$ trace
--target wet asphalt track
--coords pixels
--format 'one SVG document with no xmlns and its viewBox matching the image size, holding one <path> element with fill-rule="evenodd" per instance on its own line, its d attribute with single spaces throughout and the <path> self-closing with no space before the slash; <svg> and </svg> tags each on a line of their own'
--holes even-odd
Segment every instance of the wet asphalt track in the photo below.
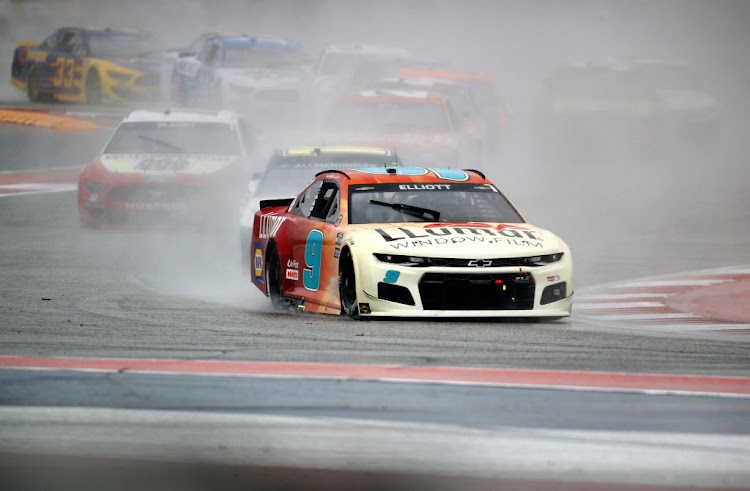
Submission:
<svg viewBox="0 0 750 491">
<path fill-rule="evenodd" d="M 361 382 L 0 370 L 5 450 L 498 479 L 541 479 L 544 488 L 550 481 L 730 485 L 746 484 L 749 399 Z M 241 277 L 234 227 L 195 230 L 89 230 L 78 227 L 74 192 L 0 198 L 0 355 L 299 361 L 324 363 L 459 366 L 748 376 L 750 343 L 744 338 L 700 338 L 687 334 L 635 334 L 580 322 L 575 316 L 558 322 L 352 321 L 333 317 L 270 312 L 266 300 Z M 540 162 L 522 175 L 508 175 L 503 187 L 531 221 L 557 231 L 573 246 L 578 286 L 747 261 L 743 172 L 735 162 L 723 161 L 727 177 L 712 185 L 713 172 L 686 177 L 679 173 L 680 159 L 611 178 L 613 168 L 582 167 L 588 177 L 584 186 L 576 174 Z M 36 163 L 56 147 L 55 154 L 73 163 L 96 153 L 102 134 L 71 136 L 61 143 L 56 136 L 13 127 L 0 128 L 0 135 L 18 164 L 29 158 Z M 480 434 L 490 446 L 515 444 L 536 449 L 523 460 L 527 466 L 522 473 L 512 466 L 508 452 L 494 453 L 491 460 L 454 457 L 445 463 L 445 448 L 477 445 Z M 549 189 L 525 188 L 529 175 L 553 175 L 566 206 L 546 206 Z M 350 438 L 379 421 L 378 439 L 370 454 Z M 172 433 L 140 411 L 178 410 Z M 199 418 L 227 415 L 206 428 L 236 427 L 244 439 L 205 429 Z M 283 418 L 264 448 L 263 417 Z M 97 413 L 108 408 L 139 410 L 108 418 Z M 59 408 L 37 416 L 34 411 L 13 412 L 14 407 Z M 622 436 L 636 433 L 655 440 L 626 442 Z M 653 469 L 634 456 L 650 450 Z M 570 463 L 560 457 L 560 447 L 581 459 Z M 593 457 L 612 444 L 607 460 Z M 344 447 L 358 456 L 341 462 Z M 202 432 L 218 436 L 213 448 Z M 229 457 L 216 448 L 234 449 Z M 696 474 L 679 471 L 688 464 Z M 711 220 L 719 208 L 723 220 Z"/>
<path fill-rule="evenodd" d="M 743 398 L 346 381 L 0 370 L 0 489 L 271 489 L 642 489 L 678 489 L 688 485 L 750 488 L 750 402 Z M 747 336 L 703 337 L 688 333 L 635 332 L 582 322 L 577 317 L 546 324 L 482 321 L 379 321 L 355 323 L 340 318 L 276 313 L 240 274 L 236 230 L 85 230 L 78 227 L 74 192 L 0 199 L 0 355 L 240 360 L 481 367 L 750 376 L 750 343 Z M 746 77 L 731 69 L 745 54 L 733 50 L 732 32 L 705 31 L 726 22 L 719 12 L 683 26 L 688 36 L 672 31 L 678 54 L 685 39 L 695 39 L 698 57 L 715 69 L 724 108 L 723 139 L 715 150 L 679 144 L 649 158 L 615 154 L 589 160 L 550 161 L 537 154 L 522 109 L 531 99 L 511 101 L 513 135 L 489 175 L 534 224 L 553 230 L 570 244 L 575 258 L 577 289 L 648 276 L 749 263 L 750 227 Z M 0 124 L 0 171 L 85 164 L 102 146 L 108 133 L 69 135 Z M 492 75 L 517 94 L 529 80 L 513 77 L 517 68 L 543 77 L 544 61 L 534 66 L 535 55 L 564 59 L 571 51 L 570 44 L 513 50 L 497 60 L 492 42 L 471 50 L 469 65 L 497 64 Z M 642 19 L 619 23 L 592 10 L 601 31 L 622 30 L 632 50 L 633 32 L 644 32 L 641 48 L 665 38 L 660 18 L 674 5 L 652 6 L 654 25 L 642 30 Z M 525 21 L 514 18 L 499 30 L 490 16 L 477 32 L 491 31 L 501 46 L 528 35 L 555 38 L 533 15 Z M 445 56 L 463 59 L 466 46 L 446 35 Z M 408 21 L 389 14 L 390 31 L 408 33 Z M 465 19 L 458 15 L 439 31 L 449 33 Z M 581 35 L 579 50 L 596 44 Z M 8 104 L 25 104 L 21 95 Z"/>
</svg>

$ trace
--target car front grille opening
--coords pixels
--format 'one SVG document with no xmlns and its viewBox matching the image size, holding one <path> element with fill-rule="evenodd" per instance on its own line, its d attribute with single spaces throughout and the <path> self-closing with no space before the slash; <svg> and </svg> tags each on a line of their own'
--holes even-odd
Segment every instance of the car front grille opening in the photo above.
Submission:
<svg viewBox="0 0 750 491">
<path fill-rule="evenodd" d="M 381 282 L 378 285 L 378 298 L 384 300 L 411 306 L 415 305 L 415 302 L 411 293 L 408 288 L 398 285 Z"/>
<path fill-rule="evenodd" d="M 430 273 L 424 275 L 420 281 L 419 289 L 424 310 L 533 310 L 534 301 L 535 283 L 533 277 L 528 273 L 519 272 L 508 274 L 452 274 Z"/>
<path fill-rule="evenodd" d="M 542 293 L 540 304 L 543 305 L 547 304 L 564 299 L 566 296 L 566 282 L 562 282 L 556 284 L 545 287 Z"/>
</svg>

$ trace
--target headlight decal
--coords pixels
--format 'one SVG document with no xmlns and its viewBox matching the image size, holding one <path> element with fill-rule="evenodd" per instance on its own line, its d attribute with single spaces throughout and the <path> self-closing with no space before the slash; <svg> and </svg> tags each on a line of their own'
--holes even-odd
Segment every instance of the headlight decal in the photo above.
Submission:
<svg viewBox="0 0 750 491">
<path fill-rule="evenodd" d="M 378 253 L 372 254 L 379 262 L 401 266 L 414 267 L 425 267 L 429 266 L 444 267 L 506 267 L 510 266 L 529 267 L 533 267 L 544 266 L 558 262 L 562 259 L 564 253 L 560 252 L 551 254 L 524 257 L 506 258 L 468 259 L 460 258 L 437 258 Z"/>
</svg>

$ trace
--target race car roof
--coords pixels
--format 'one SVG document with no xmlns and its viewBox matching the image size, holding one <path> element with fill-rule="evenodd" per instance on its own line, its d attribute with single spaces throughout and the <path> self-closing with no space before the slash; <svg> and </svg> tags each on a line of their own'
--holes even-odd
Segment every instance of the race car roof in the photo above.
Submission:
<svg viewBox="0 0 750 491">
<path fill-rule="evenodd" d="M 409 55 L 409 52 L 403 48 L 377 45 L 353 43 L 340 43 L 336 44 L 330 44 L 325 49 L 326 52 L 342 53 L 382 55 L 403 56 Z"/>
<path fill-rule="evenodd" d="M 306 156 L 315 155 L 338 154 L 361 154 L 390 156 L 396 153 L 392 150 L 378 147 L 356 146 L 325 146 L 319 147 L 305 146 L 303 147 L 290 147 L 283 151 L 283 154 L 289 156 Z"/>
<path fill-rule="evenodd" d="M 390 103 L 408 103 L 431 104 L 443 104 L 448 99 L 444 94 L 422 90 L 403 90 L 375 89 L 348 93 L 343 97 L 342 101 L 346 103 L 356 102 L 375 103 L 385 102 Z"/>
<path fill-rule="evenodd" d="M 324 171 L 317 174 L 319 176 L 332 172 L 331 178 L 348 180 L 350 185 L 355 184 L 363 184 L 417 182 L 438 182 L 442 183 L 459 182 L 489 184 L 489 182 L 481 172 L 470 169 L 463 170 L 451 168 L 394 167 L 378 167 Z"/>
<path fill-rule="evenodd" d="M 302 49 L 302 44 L 278 38 L 261 37 L 246 35 L 218 35 L 211 38 L 211 39 L 227 46 L 250 46 L 268 48 L 287 49 L 298 50 Z"/>
<path fill-rule="evenodd" d="M 417 69 L 409 68 L 403 68 L 398 71 L 396 77 L 403 78 L 425 78 L 451 80 L 486 81 L 491 81 L 489 76 L 486 72 L 475 73 L 444 67 L 434 67 L 430 68 L 421 68 Z"/>
<path fill-rule="evenodd" d="M 125 29 L 127 28 L 114 29 L 107 27 L 88 26 L 86 27 L 63 27 L 56 30 L 56 31 L 68 31 L 68 30 L 80 32 L 84 34 L 101 34 L 124 35 L 143 37 L 151 37 L 152 35 L 150 32 L 136 29 Z"/>
<path fill-rule="evenodd" d="M 217 111 L 190 109 L 172 109 L 168 108 L 163 110 L 136 110 L 129 113 L 123 120 L 123 122 L 205 122 L 232 123 L 239 115 L 231 111 Z"/>
</svg>

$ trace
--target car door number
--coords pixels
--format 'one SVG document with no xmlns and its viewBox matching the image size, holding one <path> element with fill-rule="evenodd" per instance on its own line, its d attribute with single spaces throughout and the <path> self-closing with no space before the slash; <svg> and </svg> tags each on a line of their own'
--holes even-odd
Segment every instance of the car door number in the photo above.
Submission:
<svg viewBox="0 0 750 491">
<path fill-rule="evenodd" d="M 71 58 L 58 57 L 51 65 L 56 68 L 56 72 L 53 78 L 53 86 L 58 87 L 71 88 L 74 82 L 75 66 L 75 60 Z"/>
<path fill-rule="evenodd" d="M 305 268 L 303 272 L 303 284 L 306 289 L 312 291 L 317 291 L 320 284 L 320 273 L 322 257 L 323 233 L 319 230 L 315 229 L 310 232 L 307 238 L 305 246 Z"/>
</svg>

